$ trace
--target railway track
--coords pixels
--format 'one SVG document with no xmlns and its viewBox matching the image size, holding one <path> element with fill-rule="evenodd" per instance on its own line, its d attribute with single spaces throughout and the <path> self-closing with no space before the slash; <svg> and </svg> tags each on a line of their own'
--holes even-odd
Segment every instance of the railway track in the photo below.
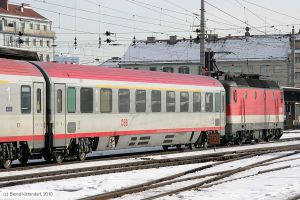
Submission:
<svg viewBox="0 0 300 200">
<path fill-rule="evenodd" d="M 155 160 L 150 160 L 118 164 L 99 166 L 61 170 L 57 171 L 28 174 L 12 176 L 0 177 L 0 188 L 11 186 L 41 182 L 66 179 L 89 176 L 123 172 L 137 170 L 154 168 L 172 166 L 191 164 L 209 162 L 223 161 L 230 160 L 243 156 L 248 156 L 253 154 L 253 151 L 245 152 L 241 152 L 231 151 L 231 152 L 192 156 L 176 158 L 161 159 Z M 215 164 L 210 164 L 209 167 L 211 167 Z"/>
<path fill-rule="evenodd" d="M 293 146 L 295 147 L 290 146 L 285 148 L 284 147 L 275 149 L 270 148 L 267 152 L 267 149 L 265 152 L 261 151 L 256 154 L 253 152 L 252 156 L 259 154 L 278 152 L 294 150 L 298 150 L 297 151 L 273 158 L 262 161 L 243 167 L 236 168 L 236 169 L 207 174 L 198 176 L 194 176 L 187 178 L 177 179 L 187 174 L 195 172 L 196 171 L 191 170 L 181 173 L 155 180 L 145 183 L 114 191 L 93 196 L 82 199 L 85 200 L 91 200 L 93 199 L 102 200 L 120 197 L 124 195 L 142 192 L 143 191 L 147 191 L 151 189 L 158 188 L 180 182 L 191 180 L 196 180 L 198 179 L 209 178 L 204 181 L 201 181 L 197 183 L 171 191 L 146 198 L 147 200 L 154 199 L 165 196 L 179 193 L 185 191 L 194 189 L 198 189 L 212 186 L 216 184 L 220 184 L 222 182 L 218 182 L 225 178 L 243 171 L 245 171 L 256 167 L 273 164 L 277 162 L 285 162 L 283 161 L 276 161 L 276 160 L 293 155 L 300 153 L 300 147 Z M 259 174 L 266 173 L 272 171 L 285 169 L 292 166 L 283 166 L 285 167 L 275 168 L 259 172 Z M 251 157 L 251 155 L 246 156 L 237 157 L 231 160 L 239 160 L 244 159 L 247 157 Z M 232 162 L 229 160 L 220 162 L 214 164 L 214 166 L 228 162 Z M 202 167 L 205 169 L 205 166 Z"/>
<path fill-rule="evenodd" d="M 187 148 L 179 149 L 180 150 L 173 148 L 175 149 L 169 149 L 168 151 L 160 150 L 152 150 L 144 152 L 122 153 L 110 155 L 104 155 L 89 157 L 84 161 L 78 161 L 71 158 L 67 159 L 64 163 L 59 164 L 52 162 L 43 161 L 39 162 L 29 163 L 25 166 L 21 164 L 16 164 L 11 167 L 13 168 L 7 169 L 0 169 L 0 173 L 2 172 L 19 171 L 33 169 L 48 167 L 59 166 L 67 165 L 71 164 L 84 163 L 109 160 L 114 160 L 132 158 L 139 158 L 147 156 L 163 155 L 167 155 L 172 154 L 183 152 L 191 152 L 207 150 L 207 149 L 199 148 L 191 150 Z M 276 143 L 294 141 L 299 141 L 300 137 L 296 137 L 294 138 L 290 138 L 280 139 L 279 141 L 275 141 L 260 143 L 261 144 Z M 214 148 L 218 149 L 234 147 L 239 146 L 248 146 L 253 144 L 244 144 L 242 145 L 231 145 L 227 147 L 222 146 L 212 147 L 208 147 L 208 149 L 213 149 Z"/>
</svg>

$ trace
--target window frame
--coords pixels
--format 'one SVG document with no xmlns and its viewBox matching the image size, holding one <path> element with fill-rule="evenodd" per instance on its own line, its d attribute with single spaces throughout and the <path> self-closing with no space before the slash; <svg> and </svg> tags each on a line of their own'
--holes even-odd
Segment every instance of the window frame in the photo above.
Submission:
<svg viewBox="0 0 300 200">
<path fill-rule="evenodd" d="M 185 91 L 181 91 L 180 94 L 180 112 L 189 112 L 189 92 Z M 184 97 L 183 94 L 187 94 L 187 97 Z M 184 100 L 186 101 L 183 101 L 184 99 L 182 98 L 188 98 L 186 99 Z"/>
<path fill-rule="evenodd" d="M 42 109 L 42 95 L 41 88 L 37 88 L 36 93 L 36 111 L 39 115 L 41 113 Z"/>
<path fill-rule="evenodd" d="M 147 98 L 146 90 L 136 90 L 135 93 L 135 111 L 138 113 L 146 112 Z M 144 109 L 140 110 L 138 108 L 138 100 L 140 101 L 144 101 L 144 103 L 143 108 Z M 144 99 L 138 99 L 138 95 L 139 92 L 143 92 L 144 94 Z M 139 104 L 143 104 L 143 103 L 139 103 Z M 141 96 L 141 93 L 140 94 Z"/>
<path fill-rule="evenodd" d="M 100 113 L 112 113 L 113 105 L 112 103 L 113 101 L 112 89 L 108 88 L 101 88 L 100 91 Z M 109 108 L 110 108 L 109 110 L 105 110 L 104 112 L 103 108 L 105 107 L 102 107 L 104 100 L 104 96 L 102 96 L 102 94 L 104 95 L 106 91 L 109 91 L 109 100 L 111 100 L 107 103 L 109 103 Z M 105 100 L 107 100 L 106 98 Z"/>
<path fill-rule="evenodd" d="M 76 113 L 77 109 L 76 103 L 77 105 L 77 97 L 76 99 L 77 95 L 77 92 L 75 87 L 68 87 L 67 90 L 67 112 L 70 113 Z M 69 93 L 72 88 L 73 91 L 73 88 L 75 92 L 74 95 L 75 95 L 74 102 L 74 106 L 73 108 L 75 109 L 71 110 L 70 109 L 70 93 Z"/>
<path fill-rule="evenodd" d="M 129 89 L 119 89 L 118 92 L 118 109 L 119 113 L 130 113 L 130 94 L 131 94 Z M 121 103 L 121 98 L 123 98 L 120 93 L 120 91 L 126 91 L 129 93 L 125 94 L 125 95 L 123 94 L 121 94 L 125 96 L 126 94 L 126 97 L 129 97 L 125 99 L 127 100 L 125 101 L 124 101 L 127 105 L 126 104 L 126 109 L 123 110 L 122 106 L 124 106 Z"/>
<path fill-rule="evenodd" d="M 21 85 L 20 92 L 20 106 L 21 114 L 31 114 L 32 105 L 32 101 L 31 86 L 29 85 Z M 21 90 L 24 88 L 29 88 L 29 92 L 27 92 L 27 94 L 29 93 L 30 95 L 28 99 L 29 99 L 29 108 L 26 109 L 26 111 L 22 111 L 25 110 L 21 108 L 24 106 L 23 101 L 24 103 L 24 98 L 22 98 L 24 94 L 25 93 Z"/>
<path fill-rule="evenodd" d="M 63 89 L 58 89 L 56 92 L 56 112 L 59 114 L 61 114 L 63 110 L 63 107 L 62 102 L 63 98 L 62 93 L 63 95 L 62 90 Z"/>
<path fill-rule="evenodd" d="M 213 112 L 214 110 L 214 101 L 213 103 L 214 97 L 213 92 L 205 92 L 205 112 Z M 209 101 L 207 104 L 207 95 L 209 94 L 211 95 L 209 99 Z"/>
<path fill-rule="evenodd" d="M 174 91 L 166 91 L 166 112 L 176 112 L 176 92 Z M 169 94 L 172 93 L 174 94 L 174 98 L 169 98 L 171 97 L 167 94 Z M 173 101 L 171 102 L 170 100 L 174 100 L 174 103 Z M 175 105 L 172 105 L 173 104 Z M 173 109 L 170 109 L 171 108 Z"/>
<path fill-rule="evenodd" d="M 217 113 L 221 112 L 221 97 L 220 93 L 215 93 L 214 96 L 214 101 L 215 99 L 214 104 L 214 109 L 215 107 L 214 111 Z M 218 103 L 217 101 L 218 99 Z"/>
<path fill-rule="evenodd" d="M 80 88 L 80 112 L 86 114 L 95 112 L 94 111 L 94 89 L 89 87 L 84 87 Z M 87 110 L 83 110 L 84 106 L 83 105 L 83 98 L 81 97 L 85 96 L 86 98 L 86 94 L 84 94 L 83 96 L 82 91 L 85 90 L 88 89 L 90 91 L 92 91 L 92 96 L 91 100 L 93 100 L 89 103 L 91 103 L 90 106 L 91 104 L 91 109 Z"/>
<path fill-rule="evenodd" d="M 162 111 L 161 107 L 162 103 L 161 93 L 163 93 L 159 90 L 152 90 L 151 93 L 151 112 L 155 112 L 157 113 Z M 154 97 L 154 93 L 157 93 L 155 92 L 159 93 L 159 99 L 152 98 Z M 154 110 L 154 108 L 157 108 L 154 106 L 156 101 L 160 103 L 156 103 L 160 105 L 158 106 L 156 107 L 159 108 L 160 109 Z"/>
<path fill-rule="evenodd" d="M 193 92 L 193 112 L 202 112 L 201 99 L 202 101 L 201 96 L 201 92 Z M 196 96 L 196 95 L 200 95 L 197 97 L 201 97 L 199 99 L 200 101 L 195 102 Z M 194 108 L 199 108 L 197 110 Z"/>
</svg>

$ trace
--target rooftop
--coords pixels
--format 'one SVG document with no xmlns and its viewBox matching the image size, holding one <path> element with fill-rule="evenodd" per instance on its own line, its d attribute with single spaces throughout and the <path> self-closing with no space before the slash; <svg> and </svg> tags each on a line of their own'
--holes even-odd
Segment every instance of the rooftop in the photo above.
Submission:
<svg viewBox="0 0 300 200">
<path fill-rule="evenodd" d="M 17 16 L 29 18 L 33 18 L 38 19 L 45 20 L 46 18 L 35 11 L 28 5 L 30 4 L 13 5 L 15 4 L 8 4 L 7 1 L 3 0 L 1 0 L 0 3 L 0 14 L 15 16 Z"/>
<path fill-rule="evenodd" d="M 254 36 L 248 37 L 242 36 L 221 38 L 209 41 L 206 42 L 206 48 L 216 52 L 215 57 L 217 61 L 234 61 L 257 60 L 266 60 L 270 59 L 283 60 L 287 59 L 290 48 L 290 36 L 286 35 L 263 35 L 259 36 Z M 139 41 L 134 45 L 131 44 L 123 56 L 122 63 L 151 62 L 199 62 L 200 52 L 200 44 L 196 41 L 187 39 L 185 40 L 178 40 L 175 42 L 170 43 L 170 40 L 159 40 L 150 42 L 144 41 Z"/>
</svg>

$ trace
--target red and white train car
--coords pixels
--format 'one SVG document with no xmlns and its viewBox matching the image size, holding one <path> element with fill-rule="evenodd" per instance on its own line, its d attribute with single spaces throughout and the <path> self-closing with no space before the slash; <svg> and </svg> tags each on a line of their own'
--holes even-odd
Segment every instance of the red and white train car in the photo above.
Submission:
<svg viewBox="0 0 300 200">
<path fill-rule="evenodd" d="M 47 86 L 47 104 L 48 114 L 47 119 L 49 139 L 46 143 L 53 145 L 48 147 L 58 162 L 65 154 L 76 155 L 81 159 L 85 159 L 85 154 L 93 150 L 101 150 L 130 148 L 161 145 L 163 147 L 200 144 L 205 144 L 209 138 L 210 134 L 216 133 L 220 136 L 225 127 L 225 90 L 221 83 L 213 78 L 200 76 L 120 69 L 91 66 L 69 65 L 54 63 L 46 63 L 36 62 L 35 64 L 43 73 L 46 78 Z"/>
<path fill-rule="evenodd" d="M 242 78 L 233 78 L 233 81 L 223 81 L 223 84 L 226 90 L 226 110 L 227 114 L 226 116 L 227 120 L 226 125 L 226 137 L 224 138 L 226 142 L 233 141 L 239 144 L 246 141 L 257 141 L 261 139 L 268 140 L 273 138 L 278 139 L 281 137 L 284 124 L 284 109 L 283 92 L 278 85 L 278 84 L 272 81 L 252 79 Z"/>
<path fill-rule="evenodd" d="M 41 72 L 36 67 L 29 63 L 24 61 L 19 61 L 0 59 L 0 139 L 0 160 L 3 166 L 6 168 L 10 167 L 12 160 L 19 159 L 22 163 L 26 163 L 30 155 L 40 154 L 41 151 L 44 147 L 46 120 L 45 113 L 45 80 Z"/>
<path fill-rule="evenodd" d="M 218 80 L 208 77 L 133 70 L 119 69 L 91 66 L 70 65 L 54 63 L 28 62 L 0 59 L 0 118 L 1 122 L 0 131 L 0 161 L 5 168 L 10 167 L 12 160 L 18 159 L 25 164 L 29 158 L 35 158 L 43 156 L 47 160 L 54 159 L 58 162 L 62 161 L 65 156 L 76 156 L 81 160 L 85 159 L 86 154 L 94 150 L 101 150 L 131 148 L 150 146 L 161 146 L 165 147 L 186 145 L 190 146 L 206 144 L 208 142 L 219 142 L 220 136 L 224 135 L 225 123 L 225 90 L 223 86 Z"/>
</svg>

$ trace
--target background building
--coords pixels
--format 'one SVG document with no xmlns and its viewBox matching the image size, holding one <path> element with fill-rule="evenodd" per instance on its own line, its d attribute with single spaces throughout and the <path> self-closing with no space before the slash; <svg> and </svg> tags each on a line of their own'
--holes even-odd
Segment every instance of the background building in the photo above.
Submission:
<svg viewBox="0 0 300 200">
<path fill-rule="evenodd" d="M 8 3 L 8 0 L 0 0 L 0 46 L 12 47 L 17 48 L 27 49 L 31 51 L 35 51 L 38 53 L 40 60 L 44 61 L 48 61 L 53 60 L 54 50 L 54 46 L 55 32 L 52 31 L 52 22 L 41 15 L 32 9 L 29 4 L 14 5 Z"/>
<path fill-rule="evenodd" d="M 291 39 L 290 35 L 262 35 L 246 37 L 247 36 L 229 36 L 222 38 L 218 38 L 215 34 L 207 38 L 206 51 L 214 51 L 217 65 L 220 70 L 232 75 L 245 74 L 260 74 L 262 79 L 269 79 L 277 81 L 282 86 L 289 86 L 289 70 L 291 66 Z M 148 37 L 147 41 L 139 41 L 134 44 L 130 45 L 119 64 L 120 67 L 125 68 L 181 73 L 200 74 L 202 69 L 199 69 L 200 45 L 198 41 L 194 39 L 187 39 L 177 40 L 174 36 L 167 40 L 157 40 L 153 37 Z M 295 79 L 295 87 L 300 87 L 300 36 L 296 38 L 296 56 Z"/>
</svg>

